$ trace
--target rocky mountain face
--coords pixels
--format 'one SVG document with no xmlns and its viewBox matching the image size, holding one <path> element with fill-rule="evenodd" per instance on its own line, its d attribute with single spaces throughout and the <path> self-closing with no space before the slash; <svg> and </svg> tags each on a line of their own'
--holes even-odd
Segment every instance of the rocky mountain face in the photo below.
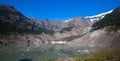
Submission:
<svg viewBox="0 0 120 61">
<path fill-rule="evenodd" d="M 97 22 L 96 22 L 92 25 L 93 29 L 92 32 L 87 33 L 87 34 L 80 38 L 78 38 L 72 41 L 74 42 L 70 43 L 73 45 L 82 46 L 87 46 L 96 47 L 94 46 L 98 47 L 96 46 L 101 47 L 112 47 L 119 46 L 120 44 L 120 37 L 119 39 L 120 35 L 120 24 L 119 26 L 120 22 L 120 7 L 119 7 L 112 12 L 113 13 L 108 14 L 101 20 Z"/>
<path fill-rule="evenodd" d="M 109 31 L 114 31 L 119 29 L 120 25 L 119 26 L 120 22 L 120 7 L 116 8 L 111 14 L 107 14 L 103 19 L 93 24 L 92 26 L 94 29 L 98 29 L 102 28 L 107 27 Z M 109 30 L 109 28 L 110 28 L 110 29 Z"/>
<path fill-rule="evenodd" d="M 63 22 L 51 21 L 47 19 L 43 20 L 36 19 L 30 18 L 25 17 L 25 16 L 16 10 L 13 6 L 7 5 L 0 5 L 0 36 L 1 40 L 0 38 L 1 46 L 2 44 L 17 43 L 18 45 L 18 41 L 23 40 L 20 43 L 24 41 L 26 43 L 25 39 L 26 40 L 33 40 L 32 43 L 32 44 L 39 40 L 40 41 L 44 39 L 51 40 L 58 40 L 62 38 L 63 38 L 63 39 L 67 37 L 81 35 L 87 32 L 88 28 L 89 27 L 91 26 L 91 22 L 84 18 L 80 17 L 73 18 L 71 21 L 67 22 Z M 40 35 L 36 37 L 35 36 L 35 35 Z"/>
<path fill-rule="evenodd" d="M 29 23 L 29 19 L 15 9 L 14 7 L 6 5 L 0 5 L 0 33 L 5 33 L 16 32 L 20 32 L 23 31 L 23 28 L 25 30 L 30 29 L 30 31 L 33 24 L 30 22 Z M 20 30 L 21 30 L 21 31 L 20 31 Z"/>
<path fill-rule="evenodd" d="M 86 27 L 91 25 L 91 22 L 83 17 L 78 17 L 80 16 L 73 18 L 72 18 L 63 22 L 67 23 L 80 26 L 82 27 Z"/>
<path fill-rule="evenodd" d="M 74 17 L 76 18 L 72 18 L 71 21 L 65 22 L 63 22 L 51 21 L 47 19 L 43 20 L 31 19 L 30 21 L 36 25 L 38 27 L 42 27 L 50 30 L 57 31 L 58 33 L 58 31 L 62 32 L 64 30 L 65 32 L 65 28 L 69 28 L 80 27 L 86 27 L 86 28 L 90 26 L 91 24 L 92 23 L 88 20 L 84 18 L 80 17 Z"/>
<path fill-rule="evenodd" d="M 36 26 L 36 24 L 35 23 L 31 21 L 32 20 L 26 17 L 15 9 L 13 6 L 5 5 L 0 5 L 0 34 L 8 34 L 6 35 L 15 34 L 39 34 L 43 32 L 48 34 L 52 34 L 54 32 L 50 30 L 49 30 L 45 28 Z"/>
<path fill-rule="evenodd" d="M 120 40 L 119 42 L 120 38 L 119 39 L 120 35 L 120 31 L 119 30 L 116 32 L 112 32 L 108 33 L 110 32 L 103 30 L 99 29 L 101 30 L 98 30 L 88 33 L 82 37 L 80 38 L 78 38 L 74 40 L 73 41 L 71 44 L 71 45 L 76 46 L 84 46 L 97 47 L 103 47 L 101 48 L 106 47 L 108 48 L 109 47 L 119 46 L 120 44 Z"/>
<path fill-rule="evenodd" d="M 33 46 L 38 47 L 41 45 L 47 44 L 51 43 L 66 44 L 70 46 L 88 46 L 92 47 L 96 46 L 101 47 L 109 47 L 116 46 L 120 44 L 119 39 L 120 41 L 120 30 L 119 32 L 120 27 L 119 23 L 120 17 L 120 10 L 119 8 L 115 9 L 112 13 L 108 12 L 100 16 L 88 17 L 86 18 L 82 17 L 78 17 L 72 18 L 66 21 L 62 22 L 52 21 L 47 19 L 43 20 L 36 19 L 30 18 L 25 17 L 24 15 L 17 11 L 14 7 L 7 5 L 0 5 L 0 47 L 9 45 L 10 44 L 18 46 L 27 46 L 26 43 L 27 45 L 29 40 L 30 41 L 29 44 L 31 44 L 32 48 Z M 96 22 L 94 24 L 90 21 L 91 19 Z M 115 31 L 117 32 L 114 32 Z"/>
<path fill-rule="evenodd" d="M 61 24 L 61 22 L 53 21 L 47 20 L 49 19 L 42 20 L 31 18 L 30 21 L 36 25 L 38 27 L 46 28 L 46 29 L 55 31 L 59 31 L 62 30 L 60 29 L 65 27 L 66 26 L 62 27 L 61 27 L 62 22 Z"/>
<path fill-rule="evenodd" d="M 43 20 L 35 19 L 31 18 L 33 19 L 29 18 L 25 17 L 25 16 L 16 10 L 13 6 L 5 5 L 0 5 L 0 14 L 1 12 L 0 17 L 1 26 L 0 24 L 1 31 L 0 29 L 1 33 L 2 32 L 1 34 L 7 33 L 5 34 L 18 33 L 26 33 L 31 34 L 31 33 L 35 34 L 34 33 L 38 34 L 44 32 L 42 33 L 50 34 L 48 33 L 53 34 L 54 32 L 58 32 L 62 33 L 66 31 L 71 31 L 72 29 L 72 32 L 79 33 L 85 33 L 90 26 L 92 25 L 90 21 L 88 19 L 81 17 L 77 17 L 73 18 L 69 21 L 67 22 L 63 22 L 51 21 L 47 19 Z"/>
</svg>

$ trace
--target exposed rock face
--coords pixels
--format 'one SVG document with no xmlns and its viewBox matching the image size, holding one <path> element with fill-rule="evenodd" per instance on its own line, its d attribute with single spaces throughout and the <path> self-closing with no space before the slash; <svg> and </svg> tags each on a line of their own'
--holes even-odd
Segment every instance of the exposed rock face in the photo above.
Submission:
<svg viewBox="0 0 120 61">
<path fill-rule="evenodd" d="M 41 27 L 51 30 L 56 31 L 60 31 L 64 28 L 71 27 L 71 26 L 76 29 L 78 28 L 84 27 L 82 28 L 86 28 L 90 26 L 91 26 L 91 22 L 88 20 L 82 17 L 74 17 L 76 18 L 72 18 L 71 21 L 65 22 L 49 21 L 51 20 L 46 19 L 42 21 L 35 19 L 33 19 L 29 20 L 37 26 L 37 27 Z M 79 30 L 80 30 L 81 29 L 79 29 Z M 71 31 L 71 30 L 70 29 L 70 31 Z"/>
<path fill-rule="evenodd" d="M 47 19 L 43 20 L 33 19 L 33 18 L 29 20 L 36 25 L 38 27 L 47 28 L 45 29 L 56 31 L 60 31 L 62 29 L 60 28 L 64 28 L 65 27 L 61 27 L 61 24 L 63 23 L 55 21 L 51 21 Z"/>
<path fill-rule="evenodd" d="M 31 30 L 33 25 L 29 20 L 29 19 L 19 12 L 12 6 L 6 5 L 0 5 L 0 33 L 3 34 L 10 34 L 11 32 L 14 33 L 21 33 L 26 30 Z"/>
<path fill-rule="evenodd" d="M 82 33 L 87 30 L 83 30 L 80 28 L 85 28 L 85 29 L 90 26 L 90 21 L 87 20 L 87 19 L 80 17 L 73 18 L 71 21 L 67 22 L 63 22 L 51 21 L 47 19 L 46 19 L 42 21 L 43 20 L 34 19 L 30 19 L 26 17 L 15 9 L 13 6 L 5 5 L 0 5 L 0 31 L 1 31 L 0 33 L 3 34 L 9 34 L 9 35 L 11 34 L 15 34 L 20 33 L 20 34 L 22 33 L 27 34 L 25 33 L 30 34 L 41 34 L 42 32 L 48 34 L 54 34 L 52 33 L 57 32 L 62 31 L 62 32 L 70 30 L 69 31 L 73 30 L 71 31 L 77 33 L 79 32 L 79 30 L 83 32 L 80 33 Z M 77 28 L 78 30 L 76 30 Z"/>
<path fill-rule="evenodd" d="M 73 43 L 70 44 L 81 46 L 88 46 L 95 47 L 93 46 L 104 47 L 110 47 L 119 46 L 120 44 L 120 37 L 119 39 L 120 35 L 120 24 L 119 26 L 120 22 L 120 7 L 119 7 L 116 9 L 111 13 L 106 15 L 103 19 L 99 21 L 94 24 L 93 23 L 93 28 L 94 30 L 93 31 L 88 33 L 82 37 L 77 39 L 73 40 Z"/>
<path fill-rule="evenodd" d="M 81 46 L 85 46 L 98 47 L 111 47 L 120 45 L 120 37 L 119 39 L 120 35 L 120 31 L 114 32 L 110 32 L 110 33 L 104 30 L 99 30 L 91 32 L 80 38 L 73 40 L 71 44 L 73 44 L 73 46 L 76 45 Z"/>
<path fill-rule="evenodd" d="M 91 24 L 91 22 L 83 17 L 78 17 L 80 16 L 73 18 L 69 21 L 68 22 L 69 24 L 76 25 L 83 27 L 84 26 L 85 27 L 86 26 L 90 26 Z"/>
</svg>

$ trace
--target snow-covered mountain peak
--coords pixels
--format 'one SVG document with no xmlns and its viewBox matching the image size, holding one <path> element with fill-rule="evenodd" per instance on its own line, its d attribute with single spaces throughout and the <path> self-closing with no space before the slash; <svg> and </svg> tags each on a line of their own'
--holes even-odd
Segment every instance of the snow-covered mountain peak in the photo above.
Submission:
<svg viewBox="0 0 120 61">
<path fill-rule="evenodd" d="M 111 11 L 105 12 L 97 15 L 89 16 L 84 17 L 87 18 L 99 17 L 110 13 L 114 10 L 109 10 Z"/>
<path fill-rule="evenodd" d="M 102 17 L 103 19 L 105 15 L 110 13 L 114 10 L 109 10 L 111 11 L 106 12 L 96 15 L 91 16 L 87 16 L 84 18 L 91 20 L 91 22 L 94 22 L 102 19 Z"/>
</svg>

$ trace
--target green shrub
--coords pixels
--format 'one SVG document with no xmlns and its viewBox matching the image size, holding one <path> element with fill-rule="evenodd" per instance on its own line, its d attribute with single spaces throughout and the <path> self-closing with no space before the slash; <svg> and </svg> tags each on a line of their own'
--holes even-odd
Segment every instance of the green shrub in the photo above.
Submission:
<svg viewBox="0 0 120 61">
<path fill-rule="evenodd" d="M 74 26 L 70 26 L 68 27 L 62 28 L 60 32 L 61 33 L 62 33 L 66 31 L 71 31 Z"/>
</svg>

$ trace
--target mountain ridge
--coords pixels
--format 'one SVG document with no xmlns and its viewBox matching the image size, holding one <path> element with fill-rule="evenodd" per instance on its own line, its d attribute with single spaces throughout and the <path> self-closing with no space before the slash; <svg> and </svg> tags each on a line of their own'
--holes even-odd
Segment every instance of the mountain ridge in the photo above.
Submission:
<svg viewBox="0 0 120 61">
<path fill-rule="evenodd" d="M 9 33 L 10 30 L 10 32 L 23 33 L 27 32 L 28 33 L 33 33 L 33 35 L 35 31 L 36 34 L 40 32 L 41 33 L 43 32 L 46 33 L 50 34 L 49 33 L 48 31 L 53 32 L 51 33 L 62 31 L 62 29 L 72 27 L 70 26 L 79 27 L 85 27 L 90 26 L 90 22 L 86 19 L 81 17 L 77 17 L 72 20 L 72 21 L 65 23 L 66 22 L 51 21 L 47 19 L 43 20 L 35 19 L 28 18 L 26 17 L 15 9 L 13 6 L 7 5 L 0 5 L 0 14 L 1 18 L 0 16 L 1 24 L 0 26 L 1 30 L 0 30 L 3 34 L 5 30 L 7 32 Z M 7 23 L 10 25 L 8 27 Z M 6 22 L 4 21 L 8 21 Z M 64 31 L 66 31 L 65 29 Z M 45 30 L 42 30 L 43 29 Z"/>
<path fill-rule="evenodd" d="M 67 22 L 63 22 L 51 21 L 47 19 L 46 19 L 42 21 L 41 21 L 38 19 L 34 19 L 28 18 L 24 16 L 20 15 L 22 14 L 18 15 L 20 14 L 14 9 L 10 6 L 6 6 L 10 9 L 5 10 L 7 9 L 5 8 L 1 8 L 5 6 L 0 6 L 1 7 L 0 10 L 0 24 L 1 22 L 0 26 L 1 30 L 0 28 L 1 36 L 1 42 L 6 41 L 10 41 L 12 40 L 11 36 L 12 37 L 16 38 L 16 41 L 13 42 L 16 43 L 18 42 L 18 40 L 24 40 L 24 43 L 26 39 L 27 41 L 27 38 L 32 41 L 31 44 L 38 43 L 36 44 L 42 43 L 44 43 L 40 41 L 67 41 L 65 40 L 70 41 L 73 43 L 75 42 L 75 44 L 78 45 L 80 44 L 76 44 L 76 41 L 81 41 L 81 43 L 89 45 L 90 44 L 87 44 L 89 42 L 93 40 L 97 40 L 100 39 L 99 41 L 95 41 L 96 44 L 98 42 L 104 39 L 101 39 L 98 37 L 105 38 L 101 36 L 102 35 L 106 37 L 107 37 L 106 31 L 100 29 L 100 31 L 96 31 L 90 32 L 91 28 L 91 26 L 98 26 L 98 24 L 96 25 L 97 22 L 94 23 L 94 24 L 89 20 L 83 17 L 77 17 L 73 18 L 69 21 Z M 105 16 L 102 20 L 106 18 L 107 17 L 112 14 L 113 16 L 114 14 L 116 18 L 116 14 L 117 13 L 113 13 L 115 12 L 119 12 L 119 9 L 114 10 L 112 13 L 110 13 L 106 15 Z M 5 34 L 3 33 L 7 33 L 8 37 L 10 37 L 10 40 L 7 40 L 3 39 L 2 34 Z M 98 39 L 96 39 L 93 37 L 89 38 L 90 34 L 91 35 L 93 34 L 99 34 L 99 35 L 95 36 Z M 22 38 L 20 38 L 20 36 L 22 33 Z M 90 40 L 90 41 L 87 39 L 88 37 Z M 97 21 L 99 22 L 100 21 L 101 23 L 101 20 Z M 111 37 L 111 35 L 107 36 L 110 37 Z M 119 13 L 117 14 L 118 16 L 119 14 Z M 100 45 L 102 45 L 101 42 Z M 92 27 L 95 28 L 97 27 Z M 105 39 L 108 40 L 110 39 Z M 20 42 L 23 43 L 22 41 Z M 113 34 L 112 32 L 111 34 Z M 115 34 L 117 34 L 116 32 Z M 111 41 L 113 41 L 112 39 Z M 87 43 L 85 43 L 86 41 Z M 106 43 L 108 43 L 107 41 Z M 119 17 L 118 18 L 119 20 Z M 102 33 L 100 34 L 99 33 Z M 82 36 L 83 35 L 85 36 Z M 72 40 L 69 40 L 70 39 Z M 74 47 L 74 44 L 73 45 Z"/>
</svg>

